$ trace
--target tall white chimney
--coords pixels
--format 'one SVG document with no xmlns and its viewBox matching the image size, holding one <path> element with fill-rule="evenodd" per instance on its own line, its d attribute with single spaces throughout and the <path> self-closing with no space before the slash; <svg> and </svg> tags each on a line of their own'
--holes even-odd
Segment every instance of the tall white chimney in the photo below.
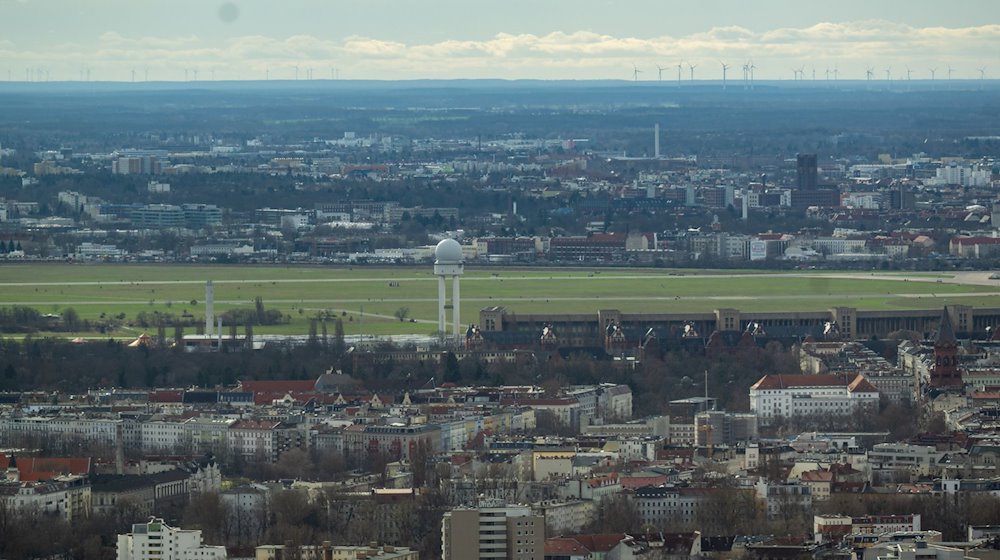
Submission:
<svg viewBox="0 0 1000 560">
<path fill-rule="evenodd" d="M 205 334 L 207 337 L 211 337 L 213 332 L 214 318 L 214 292 L 212 280 L 208 280 L 205 289 Z"/>
<path fill-rule="evenodd" d="M 660 128 L 658 123 L 654 123 L 654 157 L 658 159 L 660 156 Z"/>
</svg>

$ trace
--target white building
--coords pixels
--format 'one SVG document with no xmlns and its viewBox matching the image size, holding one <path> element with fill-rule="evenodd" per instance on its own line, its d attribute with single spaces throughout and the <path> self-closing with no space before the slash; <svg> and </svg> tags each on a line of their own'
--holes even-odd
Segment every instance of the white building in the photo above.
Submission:
<svg viewBox="0 0 1000 560">
<path fill-rule="evenodd" d="M 117 550 L 117 560 L 204 560 L 227 559 L 226 547 L 203 545 L 201 530 L 185 530 L 168 526 L 160 519 L 153 518 L 148 523 L 132 525 L 132 533 L 118 535 Z"/>
<path fill-rule="evenodd" d="M 682 488 L 667 486 L 650 486 L 636 489 L 633 499 L 640 518 L 643 524 L 662 526 L 667 523 L 692 523 L 696 521 L 701 503 L 713 493 L 716 489 L 696 488 Z"/>
<path fill-rule="evenodd" d="M 879 391 L 861 375 L 839 375 L 817 374 L 815 375 L 766 375 L 750 388 L 750 406 L 762 425 L 768 425 L 774 418 L 819 415 L 846 415 L 853 414 L 867 407 L 877 407 L 879 400 Z"/>
</svg>

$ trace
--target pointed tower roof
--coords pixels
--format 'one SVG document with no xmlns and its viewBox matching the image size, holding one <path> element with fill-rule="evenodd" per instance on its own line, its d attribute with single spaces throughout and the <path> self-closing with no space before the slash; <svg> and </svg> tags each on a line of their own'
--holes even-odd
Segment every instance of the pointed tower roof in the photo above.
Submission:
<svg viewBox="0 0 1000 560">
<path fill-rule="evenodd" d="M 937 334 L 935 340 L 935 346 L 957 346 L 958 343 L 947 307 L 946 306 L 943 310 Z"/>
</svg>

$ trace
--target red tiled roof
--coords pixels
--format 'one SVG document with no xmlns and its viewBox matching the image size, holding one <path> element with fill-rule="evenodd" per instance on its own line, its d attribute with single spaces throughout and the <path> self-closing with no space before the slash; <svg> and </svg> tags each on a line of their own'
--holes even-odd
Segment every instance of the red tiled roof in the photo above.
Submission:
<svg viewBox="0 0 1000 560">
<path fill-rule="evenodd" d="M 183 400 L 183 390 L 158 390 L 150 393 L 148 397 L 149 402 L 158 403 L 181 403 Z"/>
<path fill-rule="evenodd" d="M 850 391 L 877 392 L 879 391 L 860 375 L 857 375 L 848 382 L 843 376 L 827 374 L 799 374 L 795 375 L 766 375 L 752 385 L 750 389 L 765 390 L 775 390 L 791 388 L 816 387 L 841 387 L 846 385 Z"/>
<path fill-rule="evenodd" d="M 33 482 L 51 480 L 57 476 L 66 474 L 85 475 L 89 474 L 91 469 L 91 458 L 86 457 L 72 458 L 50 457 L 16 457 L 16 462 L 19 473 L 20 481 Z M 9 466 L 9 458 L 4 454 L 0 453 L 0 469 L 6 470 Z"/>
<path fill-rule="evenodd" d="M 952 243 L 959 245 L 987 245 L 1000 244 L 1000 238 L 992 237 L 960 237 L 952 239 Z"/>
<path fill-rule="evenodd" d="M 800 481 L 804 483 L 809 482 L 832 482 L 834 477 L 832 472 L 828 471 L 815 470 L 813 471 L 805 471 L 800 474 Z"/>
<path fill-rule="evenodd" d="M 667 483 L 667 479 L 666 475 L 658 475 L 656 476 L 647 477 L 637 476 L 626 476 L 620 478 L 620 483 L 623 489 L 634 489 L 646 486 L 655 486 Z"/>
<path fill-rule="evenodd" d="M 544 556 L 589 555 L 590 551 L 585 548 L 580 542 L 572 538 L 560 537 L 562 538 L 549 538 L 544 540 Z"/>
<path fill-rule="evenodd" d="M 593 534 L 575 535 L 568 537 L 573 539 L 580 543 L 588 550 L 592 552 L 602 552 L 606 553 L 610 551 L 624 539 L 627 535 L 620 533 L 613 533 L 609 534 Z"/>
<path fill-rule="evenodd" d="M 851 392 L 864 392 L 875 393 L 879 392 L 877 388 L 868 381 L 860 374 L 848 385 L 848 390 Z"/>
</svg>

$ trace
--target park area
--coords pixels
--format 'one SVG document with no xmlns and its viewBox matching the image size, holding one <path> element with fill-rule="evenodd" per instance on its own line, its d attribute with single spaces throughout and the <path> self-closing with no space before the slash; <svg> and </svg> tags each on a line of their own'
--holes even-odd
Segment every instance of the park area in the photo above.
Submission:
<svg viewBox="0 0 1000 560">
<path fill-rule="evenodd" d="M 346 334 L 432 334 L 436 329 L 437 285 L 431 267 L 366 267 L 31 264 L 3 264 L 0 269 L 0 308 L 29 307 L 54 321 L 69 314 L 75 329 L 60 328 L 60 336 L 104 337 L 109 336 L 131 337 L 162 324 L 185 323 L 188 334 L 204 321 L 205 281 L 213 280 L 216 315 L 235 310 L 250 318 L 263 307 L 272 320 L 257 322 L 254 333 L 307 335 L 312 318 L 342 319 Z M 824 310 L 838 305 L 865 309 L 920 309 L 960 303 L 981 307 L 1000 307 L 1000 281 L 989 279 L 989 273 L 883 273 L 808 271 L 784 272 L 644 269 L 482 268 L 469 266 L 462 280 L 462 322 L 476 322 L 480 308 L 503 305 L 515 313 L 595 313 L 600 309 L 618 309 L 624 312 L 706 312 L 718 308 L 737 308 L 744 312 Z M 96 325 L 112 325 L 99 332 Z"/>
</svg>

